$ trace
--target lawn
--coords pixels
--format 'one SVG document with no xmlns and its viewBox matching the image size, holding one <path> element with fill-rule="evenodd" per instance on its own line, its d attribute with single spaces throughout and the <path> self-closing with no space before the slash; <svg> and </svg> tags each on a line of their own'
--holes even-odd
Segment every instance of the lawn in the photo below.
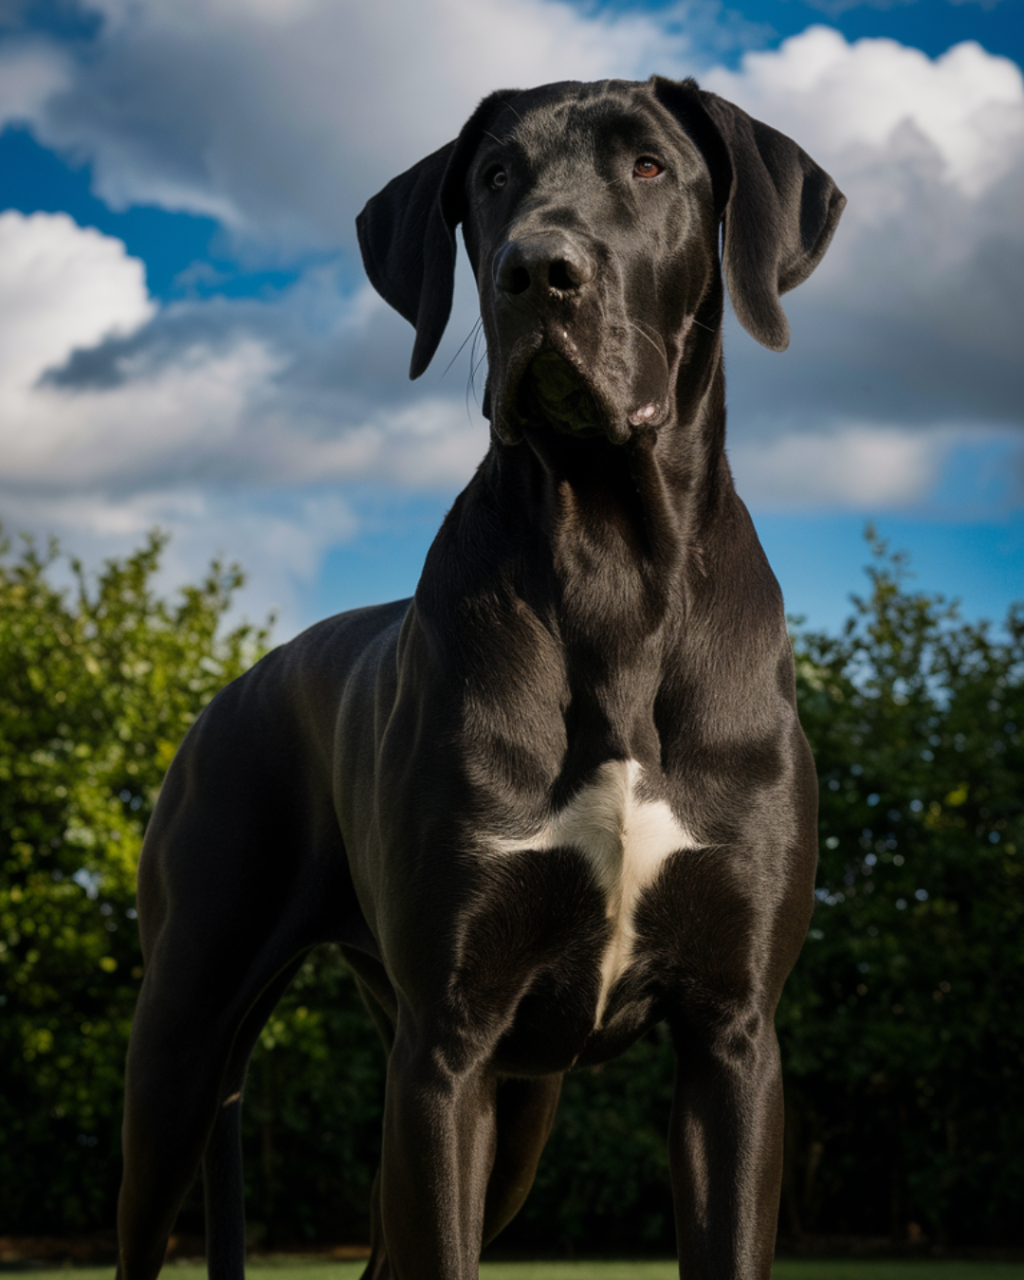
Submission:
<svg viewBox="0 0 1024 1280">
<path fill-rule="evenodd" d="M 990 1263 L 950 1260 L 918 1261 L 781 1259 L 774 1265 L 773 1280 L 1024 1280 L 1024 1263 Z M 494 1262 L 481 1265 L 481 1280 L 679 1280 L 674 1261 L 609 1262 L 580 1261 L 576 1262 Z M 263 1272 L 264 1280 L 359 1280 L 363 1262 L 306 1261 L 289 1258 L 250 1261 L 246 1270 L 257 1280 Z M 205 1280 L 206 1268 L 194 1263 L 171 1263 L 162 1274 L 169 1280 Z M 74 1280 L 111 1280 L 113 1268 L 74 1268 Z M 34 1270 L 30 1272 L 31 1280 L 69 1280 L 69 1270 Z"/>
</svg>

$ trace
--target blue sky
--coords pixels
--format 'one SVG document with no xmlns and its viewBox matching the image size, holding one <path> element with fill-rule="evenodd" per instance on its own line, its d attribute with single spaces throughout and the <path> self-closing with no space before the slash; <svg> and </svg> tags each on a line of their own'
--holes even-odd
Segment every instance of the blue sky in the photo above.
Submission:
<svg viewBox="0 0 1024 1280">
<path fill-rule="evenodd" d="M 423 380 L 406 381 L 412 333 L 364 284 L 351 225 L 358 209 L 389 177 L 451 137 L 488 89 L 558 79 L 690 74 L 792 136 L 834 175 L 851 200 L 833 248 L 811 280 L 786 299 L 794 340 L 784 356 L 762 351 L 733 321 L 727 328 L 730 458 L 792 611 L 825 628 L 842 621 L 849 592 L 862 589 L 866 521 L 911 555 L 919 586 L 963 598 L 966 613 L 999 618 L 1024 591 L 1024 219 L 1024 15 L 1021 0 L 766 0 L 729 6 L 706 0 L 594 5 L 560 0 L 382 0 L 373 8 L 347 0 L 0 0 L 0 518 L 8 528 L 56 533 L 87 559 L 126 550 L 154 523 L 173 531 L 167 584 L 196 576 L 215 552 L 240 560 L 250 573 L 243 604 L 250 616 L 280 610 L 280 637 L 338 609 L 410 593 L 439 520 L 487 447 L 467 350 L 455 356 L 475 317 L 464 261 L 446 342 Z"/>
</svg>

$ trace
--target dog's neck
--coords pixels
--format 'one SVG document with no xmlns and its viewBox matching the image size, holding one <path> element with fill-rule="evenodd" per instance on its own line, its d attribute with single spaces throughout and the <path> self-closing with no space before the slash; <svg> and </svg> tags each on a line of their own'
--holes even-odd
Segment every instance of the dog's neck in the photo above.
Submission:
<svg viewBox="0 0 1024 1280">
<path fill-rule="evenodd" d="M 656 427 L 637 427 L 625 444 L 570 437 L 541 422 L 527 428 L 525 441 L 509 446 L 496 440 L 473 480 L 456 501 L 428 557 L 424 576 L 434 599 L 476 595 L 527 607 L 562 635 L 584 641 L 591 632 L 606 649 L 618 637 L 625 643 L 644 645 L 666 617 L 683 618 L 689 585 L 704 574 L 704 555 L 715 526 L 735 498 L 724 450 L 725 412 L 719 306 L 702 309 L 704 318 L 691 326 L 676 363 L 672 415 Z"/>
<path fill-rule="evenodd" d="M 735 494 L 724 450 L 725 412 L 720 336 L 712 327 L 698 327 L 677 372 L 675 418 L 649 430 L 638 430 L 625 445 L 550 436 L 550 449 L 495 443 L 446 519 L 428 555 L 405 635 L 421 661 L 433 665 L 433 682 L 444 691 L 444 705 L 468 706 L 466 726 L 483 716 L 498 747 L 488 757 L 497 776 L 511 759 L 520 771 L 539 768 L 540 788 L 567 796 L 606 759 L 638 759 L 645 768 L 682 752 L 681 729 L 706 713 L 687 688 L 664 683 L 681 665 L 701 673 L 700 688 L 719 697 L 715 646 L 707 640 L 725 626 L 731 652 L 770 678 L 786 640 L 781 599 L 744 507 Z M 745 687 L 725 713 L 739 723 L 760 712 Z"/>
</svg>

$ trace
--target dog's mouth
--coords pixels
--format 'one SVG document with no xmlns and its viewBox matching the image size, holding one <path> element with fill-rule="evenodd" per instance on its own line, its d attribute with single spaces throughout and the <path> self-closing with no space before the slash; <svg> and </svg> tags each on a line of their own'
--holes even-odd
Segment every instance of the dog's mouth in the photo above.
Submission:
<svg viewBox="0 0 1024 1280">
<path fill-rule="evenodd" d="M 616 395 L 615 380 L 606 369 L 590 372 L 580 360 L 572 344 L 548 335 L 537 335 L 529 345 L 522 344 L 505 366 L 505 376 L 495 377 L 493 405 L 489 390 L 486 411 L 500 440 L 511 445 L 534 433 L 552 433 L 579 440 L 603 439 L 616 446 L 628 441 L 636 427 L 657 426 L 663 419 L 668 406 L 663 394 L 650 399 L 650 384 L 646 397 L 633 391 L 629 404 L 621 393 Z"/>
<path fill-rule="evenodd" d="M 579 437 L 588 437 L 606 434 L 604 420 L 593 391 L 582 374 L 559 353 L 549 348 L 538 353 L 527 366 L 520 381 L 516 398 L 516 410 L 524 427 L 543 419 L 559 433 Z"/>
</svg>

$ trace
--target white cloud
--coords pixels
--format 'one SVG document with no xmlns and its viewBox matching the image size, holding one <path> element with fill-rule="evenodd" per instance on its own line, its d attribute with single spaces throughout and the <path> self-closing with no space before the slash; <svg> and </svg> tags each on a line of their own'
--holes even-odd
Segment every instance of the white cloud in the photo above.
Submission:
<svg viewBox="0 0 1024 1280">
<path fill-rule="evenodd" d="M 246 240 L 271 252 L 354 242 L 352 221 L 365 199 L 395 173 L 455 135 L 479 98 L 493 89 L 570 78 L 634 77 L 679 58 L 685 43 L 648 14 L 584 13 L 563 0 L 391 0 L 374 5 L 348 0 L 97 0 L 95 7 L 106 19 L 103 31 L 70 85 L 34 114 L 36 131 L 47 144 L 90 156 L 97 192 L 115 208 L 141 202 L 215 216 Z"/>
<path fill-rule="evenodd" d="M 457 488 L 466 484 L 487 449 L 487 430 L 477 415 L 471 416 L 465 405 L 451 398 L 419 399 L 413 404 L 378 414 L 332 438 L 303 441 L 297 449 L 283 431 L 274 440 L 280 448 L 279 465 L 283 473 L 298 482 L 327 477 L 339 480 L 376 480 L 412 489 Z"/>
<path fill-rule="evenodd" d="M 410 405 L 373 408 L 373 397 L 310 396 L 304 388 L 278 379 L 290 357 L 268 337 L 229 323 L 219 340 L 187 340 L 156 361 L 144 341 L 115 343 L 106 377 L 78 381 L 54 374 L 76 351 L 134 335 L 158 313 L 145 288 L 143 264 L 127 255 L 121 241 L 75 225 L 67 215 L 0 213 L 0 469 L 7 480 L 51 491 L 100 484 L 159 483 L 173 473 L 183 478 L 208 470 L 245 475 L 251 483 L 302 484 L 374 479 L 418 488 L 465 483 L 486 447 L 486 429 L 456 396 L 433 394 Z M 324 342 L 355 337 L 385 308 L 362 288 L 349 306 L 335 293 L 325 299 L 339 311 Z"/>
<path fill-rule="evenodd" d="M 37 119 L 47 103 L 58 91 L 68 88 L 71 82 L 70 68 L 60 50 L 43 40 L 19 40 L 0 45 L 0 130 L 10 124 L 20 124 Z"/>
<path fill-rule="evenodd" d="M 143 263 L 126 255 L 123 243 L 89 228 L 80 228 L 64 214 L 22 215 L 11 210 L 0 215 L 0 466 L 7 482 L 20 481 L 49 488 L 81 486 L 139 475 L 180 450 L 207 451 L 215 440 L 237 429 L 249 392 L 273 373 L 275 360 L 257 342 L 241 342 L 226 354 L 211 353 L 198 344 L 182 354 L 173 366 L 151 372 L 125 363 L 122 382 L 114 386 L 71 390 L 44 380 L 46 371 L 65 362 L 75 349 L 94 347 L 102 341 L 130 335 L 155 316 L 156 308 L 146 291 Z"/>
<path fill-rule="evenodd" d="M 917 504 L 928 496 L 940 474 L 949 448 L 961 437 L 952 431 L 911 431 L 898 427 L 850 425 L 825 435 L 790 432 L 770 439 L 746 439 L 729 453 L 739 487 L 747 500 L 764 507 L 833 509 L 888 508 Z"/>
<path fill-rule="evenodd" d="M 93 346 L 108 336 L 129 334 L 151 317 L 155 309 L 146 290 L 144 265 L 126 255 L 124 244 L 89 228 L 79 228 L 65 213 L 25 215 L 11 209 L 0 214 L 0 381 L 10 391 L 26 391 L 49 366 L 65 358 L 71 348 Z M 9 422 L 11 408 L 8 404 L 1 418 Z"/>
<path fill-rule="evenodd" d="M 252 583 L 239 597 L 239 607 L 253 617 L 279 610 L 285 635 L 301 622 L 299 588 L 313 579 L 325 549 L 353 537 L 359 524 L 352 505 L 335 487 L 371 480 L 414 488 L 457 487 L 466 482 L 486 447 L 486 428 L 458 398 L 436 396 L 421 404 L 372 410 L 372 396 L 356 397 L 341 414 L 338 394 L 317 397 L 278 380 L 290 357 L 278 344 L 239 323 L 206 341 L 186 340 L 155 359 L 149 346 L 175 318 L 159 311 L 145 289 L 143 266 L 115 239 L 76 225 L 65 215 L 7 213 L 0 216 L 0 510 L 6 527 L 62 535 L 85 560 L 126 550 L 156 524 L 175 531 L 162 576 L 165 588 L 198 574 L 215 550 L 254 569 Z M 103 350 L 106 342 L 114 352 L 102 377 L 77 381 L 51 376 L 78 349 Z M 363 289 L 347 311 L 334 294 L 335 330 L 351 336 L 384 311 Z"/>
<path fill-rule="evenodd" d="M 897 160 L 905 146 L 898 135 L 910 131 L 927 144 L 940 162 L 943 176 L 970 196 L 978 196 L 1019 162 L 1024 139 L 1024 82 L 1019 68 L 1009 59 L 992 56 L 974 42 L 959 43 L 937 59 L 888 39 L 864 39 L 850 45 L 834 28 L 814 27 L 784 42 L 777 51 L 745 54 L 740 71 L 714 70 L 702 82 L 798 140 L 814 157 L 870 166 L 880 153 Z"/>
<path fill-rule="evenodd" d="M 834 176 L 850 200 L 832 246 L 814 276 L 783 302 L 793 326 L 793 344 L 782 358 L 757 348 L 733 324 L 728 331 L 730 435 L 737 458 L 760 459 L 762 469 L 738 468 L 751 497 L 764 506 L 809 500 L 797 496 L 811 456 L 822 481 L 821 494 L 842 505 L 901 508 L 924 502 L 954 441 L 984 449 L 987 434 L 1024 428 L 1024 387 L 1018 339 L 1024 327 L 1024 87 L 1018 67 L 971 44 L 959 45 L 937 60 L 884 39 L 848 43 L 835 31 L 814 27 L 770 53 L 747 54 L 737 71 L 714 70 L 701 81 L 793 137 Z"/>
</svg>

